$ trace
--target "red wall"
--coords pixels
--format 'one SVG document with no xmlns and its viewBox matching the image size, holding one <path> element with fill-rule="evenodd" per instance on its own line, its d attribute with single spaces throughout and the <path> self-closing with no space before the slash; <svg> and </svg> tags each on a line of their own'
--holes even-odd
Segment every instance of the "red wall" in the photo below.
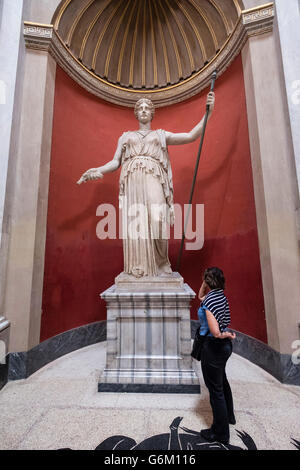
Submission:
<svg viewBox="0 0 300 470">
<path fill-rule="evenodd" d="M 96 225 L 100 219 L 95 215 L 99 203 L 111 203 L 118 207 L 118 185 L 119 171 L 106 175 L 102 181 L 76 185 L 76 181 L 86 169 L 102 165 L 113 157 L 118 138 L 124 131 L 137 128 L 137 124 L 132 109 L 115 106 L 96 98 L 81 88 L 58 67 L 56 82 L 50 179 L 41 340 L 75 327 L 106 318 L 105 302 L 99 298 L 99 294 L 114 283 L 114 277 L 123 269 L 122 242 L 118 240 L 99 240 L 96 236 Z M 266 332 L 251 167 L 242 63 L 239 56 L 224 75 L 216 81 L 216 104 L 214 113 L 208 124 L 200 164 L 194 202 L 205 204 L 205 243 L 200 251 L 184 251 L 180 271 L 187 283 L 198 293 L 203 271 L 207 266 L 219 266 L 224 270 L 226 281 L 226 290 L 232 310 L 232 327 L 266 342 Z M 174 132 L 190 130 L 202 116 L 205 110 L 205 92 L 185 102 L 165 108 L 157 109 L 152 128 L 162 128 Z M 184 204 L 188 201 L 199 141 L 187 145 L 170 147 L 169 151 L 172 165 L 176 203 Z M 174 270 L 181 240 L 171 240 L 169 249 L 170 259 Z M 198 301 L 193 301 L 192 318 L 196 318 Z"/>
</svg>

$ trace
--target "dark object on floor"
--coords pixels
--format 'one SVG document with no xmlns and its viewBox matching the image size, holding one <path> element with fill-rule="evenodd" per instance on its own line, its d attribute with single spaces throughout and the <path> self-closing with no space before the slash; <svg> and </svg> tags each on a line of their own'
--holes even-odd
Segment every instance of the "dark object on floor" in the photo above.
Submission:
<svg viewBox="0 0 300 470">
<path fill-rule="evenodd" d="M 295 446 L 297 450 L 300 450 L 300 441 L 294 440 L 296 439 L 292 439 L 291 443 Z"/>
<path fill-rule="evenodd" d="M 240 447 L 229 444 L 223 444 L 219 442 L 209 442 L 202 437 L 200 432 L 191 430 L 187 428 L 179 426 L 183 418 L 181 417 L 175 418 L 170 426 L 170 433 L 156 435 L 146 439 L 139 444 L 138 445 L 134 439 L 124 436 L 112 436 L 103 441 L 95 450 L 244 450 Z M 247 433 L 243 432 L 237 431 L 238 435 L 248 450 L 258 450 L 252 438 Z M 185 433 L 179 433 L 180 428 Z"/>
</svg>

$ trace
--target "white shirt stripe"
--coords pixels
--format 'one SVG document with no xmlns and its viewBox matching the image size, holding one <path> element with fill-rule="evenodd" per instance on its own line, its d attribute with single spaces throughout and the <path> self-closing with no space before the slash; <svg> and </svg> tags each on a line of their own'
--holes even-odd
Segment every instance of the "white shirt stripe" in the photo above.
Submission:
<svg viewBox="0 0 300 470">
<path fill-rule="evenodd" d="M 209 292 L 203 301 L 202 306 L 206 307 L 215 317 L 218 322 L 221 333 L 227 328 L 230 323 L 231 318 L 230 317 L 230 310 L 228 300 L 224 293 L 223 289 L 214 289 Z"/>
</svg>

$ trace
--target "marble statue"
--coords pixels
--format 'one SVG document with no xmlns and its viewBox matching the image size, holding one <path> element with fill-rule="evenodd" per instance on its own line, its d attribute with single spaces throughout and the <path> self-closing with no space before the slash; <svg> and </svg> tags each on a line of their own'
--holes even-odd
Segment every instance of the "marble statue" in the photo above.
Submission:
<svg viewBox="0 0 300 470">
<path fill-rule="evenodd" d="M 168 256 L 168 224 L 172 225 L 174 221 L 173 192 L 172 172 L 168 152 L 168 145 L 178 145 L 193 142 L 200 136 L 203 128 L 204 118 L 188 133 L 174 133 L 159 129 L 151 130 L 151 124 L 154 114 L 154 105 L 149 99 L 143 98 L 136 103 L 134 112 L 139 124 L 139 130 L 124 132 L 119 139 L 117 148 L 113 159 L 99 168 L 92 168 L 86 171 L 76 183 L 80 184 L 91 180 L 102 178 L 104 174 L 115 171 L 122 165 L 119 186 L 119 197 L 122 210 L 123 232 L 124 272 L 137 278 L 148 276 L 154 277 L 173 273 Z M 209 117 L 211 116 L 214 106 L 214 93 L 210 92 L 207 96 L 207 105 L 209 105 Z"/>
</svg>

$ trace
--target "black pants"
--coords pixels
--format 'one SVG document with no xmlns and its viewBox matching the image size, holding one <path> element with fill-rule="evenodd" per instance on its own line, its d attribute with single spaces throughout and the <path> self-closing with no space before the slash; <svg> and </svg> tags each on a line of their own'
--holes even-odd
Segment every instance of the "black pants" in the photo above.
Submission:
<svg viewBox="0 0 300 470">
<path fill-rule="evenodd" d="M 226 376 L 225 369 L 226 363 L 232 352 L 232 343 L 230 339 L 218 339 L 207 337 L 204 343 L 201 355 L 201 364 L 204 381 L 209 391 L 210 399 L 213 415 L 213 423 L 211 427 L 212 431 L 221 439 L 225 440 L 229 439 L 229 419 L 234 418 L 233 402 L 231 389 Z"/>
</svg>

